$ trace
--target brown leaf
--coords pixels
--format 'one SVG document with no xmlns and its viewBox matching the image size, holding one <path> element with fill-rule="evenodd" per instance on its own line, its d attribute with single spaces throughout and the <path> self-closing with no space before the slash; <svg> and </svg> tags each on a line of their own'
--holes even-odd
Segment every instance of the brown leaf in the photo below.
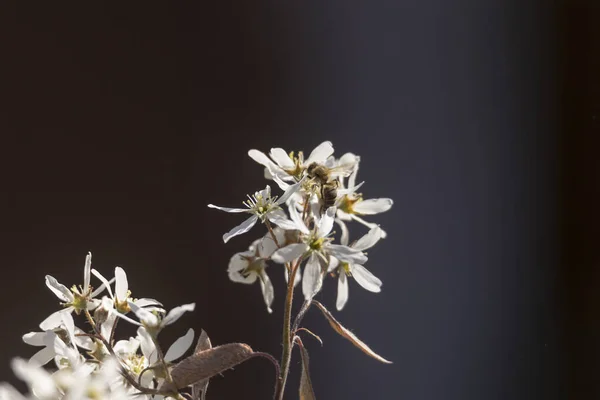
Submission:
<svg viewBox="0 0 600 400">
<path fill-rule="evenodd" d="M 300 385 L 299 390 L 299 400 L 316 400 L 309 371 L 309 358 L 308 353 L 305 348 L 300 338 L 296 336 L 295 339 L 296 343 L 297 343 L 301 353 L 302 365 L 302 369 Z"/>
<path fill-rule="evenodd" d="M 240 343 L 230 343 L 196 353 L 186 358 L 180 362 L 172 369 L 171 374 L 173 380 L 172 384 L 165 382 L 161 388 L 160 391 L 176 390 L 184 388 L 210 378 L 227 370 L 253 357 L 253 351 L 248 345 Z"/>
<path fill-rule="evenodd" d="M 343 326 L 333 316 L 322 304 L 317 301 L 313 300 L 313 302 L 321 311 L 327 319 L 333 329 L 342 336 L 347 339 L 351 342 L 362 351 L 366 354 L 375 359 L 383 363 L 390 364 L 393 362 L 387 360 L 380 356 L 372 350 L 363 342 L 359 339 L 350 331 Z"/>
<path fill-rule="evenodd" d="M 191 389 L 192 399 L 195 400 L 206 400 L 206 394 L 209 383 L 209 379 L 208 378 L 193 384 Z M 204 351 L 211 349 L 212 345 L 210 340 L 206 332 L 202 330 L 196 346 L 194 352 L 195 354 Z"/>
</svg>

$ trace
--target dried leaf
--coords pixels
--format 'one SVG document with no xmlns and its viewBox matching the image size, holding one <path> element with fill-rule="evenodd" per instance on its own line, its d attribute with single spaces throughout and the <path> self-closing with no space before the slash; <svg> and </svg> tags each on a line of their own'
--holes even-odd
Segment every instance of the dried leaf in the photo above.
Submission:
<svg viewBox="0 0 600 400">
<path fill-rule="evenodd" d="M 343 326 L 333 316 L 322 304 L 317 301 L 312 301 L 321 311 L 327 319 L 333 329 L 342 336 L 347 339 L 351 342 L 362 351 L 366 354 L 375 359 L 383 363 L 390 364 L 393 362 L 387 360 L 380 356 L 372 350 L 363 342 L 359 339 L 350 331 Z"/>
<path fill-rule="evenodd" d="M 248 345 L 240 343 L 230 343 L 196 353 L 186 358 L 180 362 L 172 369 L 171 374 L 173 380 L 172 384 L 165 382 L 161 388 L 160 391 L 178 390 L 210 378 L 227 370 L 253 357 L 253 351 Z"/>
<path fill-rule="evenodd" d="M 316 400 L 309 371 L 309 358 L 308 353 L 299 337 L 296 337 L 295 340 L 300 350 L 301 354 L 302 366 L 302 370 L 299 391 L 299 400 Z"/>
<path fill-rule="evenodd" d="M 206 394 L 209 382 L 209 379 L 204 379 L 192 385 L 191 392 L 193 400 L 206 400 Z M 206 332 L 202 330 L 196 346 L 194 353 L 199 353 L 208 350 L 212 348 L 211 342 Z"/>
</svg>

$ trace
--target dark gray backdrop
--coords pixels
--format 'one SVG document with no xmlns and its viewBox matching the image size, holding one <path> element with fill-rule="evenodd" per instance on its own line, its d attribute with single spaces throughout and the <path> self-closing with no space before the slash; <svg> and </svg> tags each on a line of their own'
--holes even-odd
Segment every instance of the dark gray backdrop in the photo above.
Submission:
<svg viewBox="0 0 600 400">
<path fill-rule="evenodd" d="M 34 354 L 19 338 L 56 308 L 56 298 L 44 287 L 43 276 L 50 273 L 64 283 L 79 283 L 86 251 L 94 252 L 94 266 L 107 274 L 118 264 L 127 270 L 134 295 L 160 297 L 167 307 L 196 300 L 199 307 L 163 336 L 166 342 L 183 333 L 187 325 L 206 329 L 216 344 L 241 340 L 279 357 L 283 288 L 280 274 L 271 274 L 276 284 L 274 315 L 266 314 L 258 288 L 229 283 L 226 273 L 228 258 L 258 236 L 257 230 L 223 245 L 220 236 L 240 219 L 206 208 L 206 204 L 234 205 L 263 185 L 262 170 L 245 155 L 249 148 L 310 149 L 325 139 L 332 140 L 339 154 L 350 150 L 362 155 L 361 179 L 369 196 L 394 198 L 393 210 L 374 219 L 385 226 L 390 236 L 370 253 L 370 268 L 384 281 L 383 292 L 375 296 L 352 284 L 349 305 L 337 316 L 394 364 L 386 367 L 370 359 L 336 336 L 318 314 L 309 314 L 305 323 L 324 338 L 324 348 L 307 339 L 316 391 L 320 399 L 526 399 L 595 398 L 600 374 L 596 256 L 598 194 L 596 153 L 598 82 L 593 67 L 598 65 L 597 10 L 583 3 L 564 6 L 545 2 L 425 1 L 207 3 L 190 7 L 123 4 L 72 6 L 3 4 L 0 13 L 2 76 L 2 184 L 0 265 L 2 269 L 2 333 L 0 379 L 15 382 L 8 365 L 11 357 Z M 269 398 L 273 377 L 267 362 L 255 360 L 215 380 L 210 391 L 215 398 Z M 296 398 L 299 367 L 294 363 L 288 398 Z M 322 300 L 334 309 L 334 282 L 328 282 Z"/>
</svg>

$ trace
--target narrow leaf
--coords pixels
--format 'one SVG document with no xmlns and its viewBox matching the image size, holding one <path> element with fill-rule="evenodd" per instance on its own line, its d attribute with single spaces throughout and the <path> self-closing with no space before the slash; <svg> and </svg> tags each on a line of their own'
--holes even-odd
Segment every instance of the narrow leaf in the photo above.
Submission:
<svg viewBox="0 0 600 400">
<path fill-rule="evenodd" d="M 351 342 L 362 351 L 366 354 L 375 359 L 383 363 L 390 364 L 393 362 L 387 360 L 380 356 L 372 350 L 363 342 L 359 339 L 350 331 L 343 326 L 333 316 L 320 302 L 312 300 L 314 304 L 320 309 L 323 314 L 327 319 L 333 329 L 339 334 Z"/>
<path fill-rule="evenodd" d="M 301 353 L 302 367 L 301 377 L 299 391 L 299 400 L 316 400 L 312 383 L 310 376 L 309 369 L 309 358 L 308 353 L 305 348 L 300 338 L 296 336 L 294 340 L 297 344 L 299 348 Z"/>
<path fill-rule="evenodd" d="M 240 343 L 230 343 L 196 353 L 184 359 L 175 366 L 171 372 L 173 383 L 165 382 L 160 390 L 178 390 L 210 378 L 227 370 L 253 357 L 253 351 L 248 345 Z"/>
<path fill-rule="evenodd" d="M 192 400 L 206 400 L 206 394 L 209 382 L 208 378 L 195 383 L 192 386 Z M 208 336 L 204 330 L 202 330 L 195 349 L 194 353 L 196 354 L 201 352 L 212 348 L 211 342 Z"/>
</svg>

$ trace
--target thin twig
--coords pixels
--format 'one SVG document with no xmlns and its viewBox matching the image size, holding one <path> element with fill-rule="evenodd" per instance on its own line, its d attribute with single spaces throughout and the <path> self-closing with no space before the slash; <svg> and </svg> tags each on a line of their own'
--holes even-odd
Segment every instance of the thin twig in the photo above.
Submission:
<svg viewBox="0 0 600 400">
<path fill-rule="evenodd" d="M 312 336 L 323 346 L 323 342 L 321 338 L 317 335 L 308 329 L 303 327 L 297 329 L 296 333 L 300 331 L 302 331 L 306 332 Z"/>
</svg>

